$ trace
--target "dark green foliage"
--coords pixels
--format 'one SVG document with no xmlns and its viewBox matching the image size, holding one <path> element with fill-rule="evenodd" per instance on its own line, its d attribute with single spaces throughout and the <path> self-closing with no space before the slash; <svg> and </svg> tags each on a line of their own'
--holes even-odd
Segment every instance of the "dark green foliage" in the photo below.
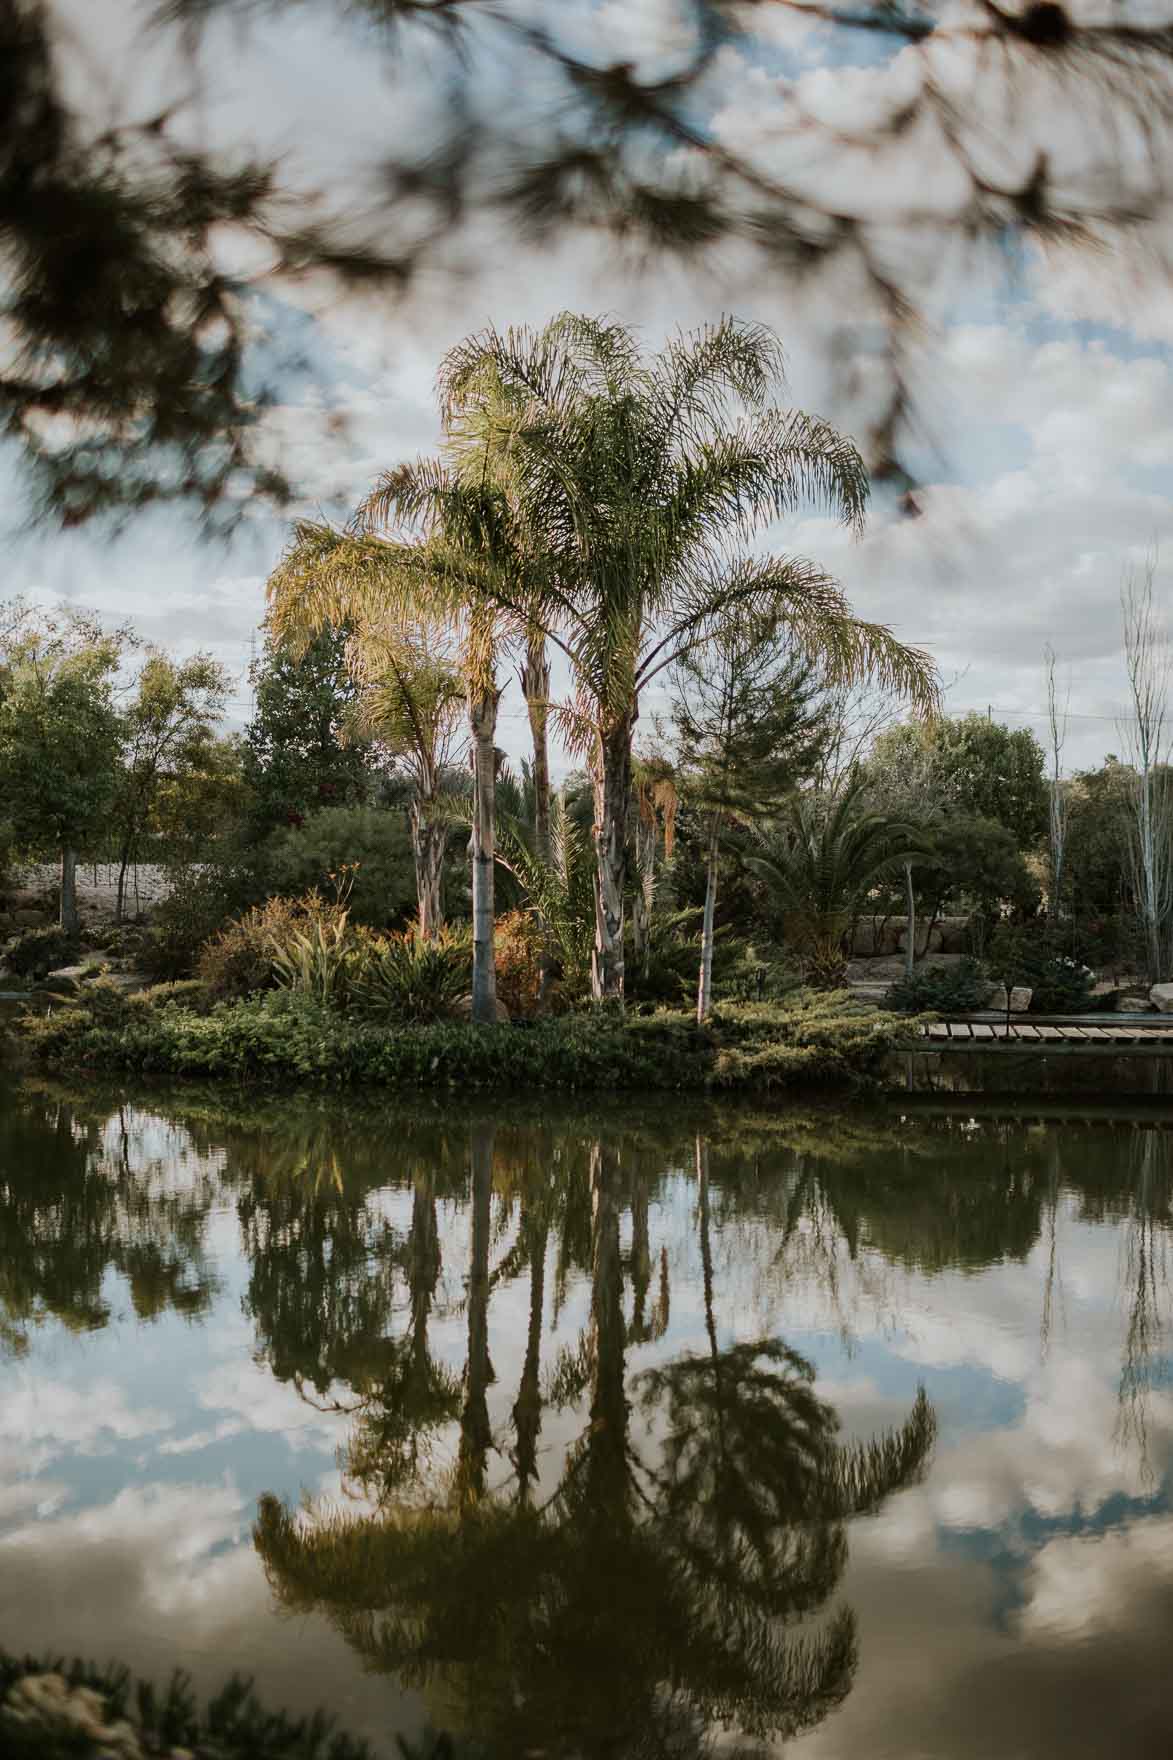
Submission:
<svg viewBox="0 0 1173 1760">
<path fill-rule="evenodd" d="M 1007 830 L 1018 848 L 1029 849 L 1044 835 L 1048 821 L 1048 792 L 1044 774 L 1045 758 L 1040 744 L 1030 730 L 1012 730 L 1000 722 L 972 713 L 960 718 L 940 717 L 928 724 L 905 723 L 880 735 L 869 763 L 900 771 L 927 746 L 931 752 L 943 803 L 950 817 L 995 821 Z"/>
<path fill-rule="evenodd" d="M 785 1004 L 719 1005 L 704 1029 L 684 1014 L 664 1012 L 624 1020 L 618 1013 L 594 1012 L 515 1028 L 446 1024 L 393 1031 L 348 1019 L 303 997 L 278 992 L 215 1007 L 205 1015 L 177 1003 L 129 1000 L 121 1027 L 97 1018 L 89 991 L 67 1007 L 22 1021 L 22 1034 L 33 1056 L 50 1066 L 307 1086 L 410 1086 L 597 1089 L 760 1089 L 849 1084 L 878 1077 L 888 1053 L 913 1043 L 910 1026 L 893 1016 L 873 1013 L 842 994 L 800 992 Z"/>
<path fill-rule="evenodd" d="M 75 961 L 81 948 L 78 938 L 56 926 L 26 930 L 18 936 L 3 955 L 3 963 L 13 974 L 34 980 L 43 979 L 50 971 Z"/>
<path fill-rule="evenodd" d="M 427 942 L 410 931 L 360 948 L 349 992 L 356 1011 L 370 1018 L 406 1025 L 436 1021 L 449 1014 L 459 999 L 468 994 L 472 955 L 471 932 L 466 928 L 444 928 Z"/>
<path fill-rule="evenodd" d="M 256 1699 L 249 1680 L 236 1676 L 202 1709 L 186 1675 L 178 1669 L 163 1692 L 147 1681 L 133 1679 L 128 1669 L 114 1664 L 102 1669 L 79 1660 L 19 1658 L 0 1650 L 0 1704 L 14 1685 L 28 1675 L 59 1673 L 71 1688 L 84 1687 L 103 1695 L 108 1725 L 126 1717 L 137 1727 L 152 1753 L 169 1754 L 176 1745 L 192 1750 L 196 1760 L 374 1760 L 369 1745 L 334 1730 L 334 1720 L 320 1712 L 299 1719 L 265 1709 Z M 0 1711 L 0 1743 L 6 1760 L 96 1760 L 98 1749 L 82 1735 L 47 1741 L 43 1725 L 26 1731 Z"/>
<path fill-rule="evenodd" d="M 954 1011 L 967 1011 L 983 1007 L 990 985 L 979 962 L 971 958 L 964 958 L 954 965 L 922 967 L 892 984 L 885 1000 L 888 1008 L 907 1014 L 931 1011 L 944 1014 Z"/>
<path fill-rule="evenodd" d="M 1095 978 L 1094 972 L 1064 949 L 1062 939 L 1036 922 L 1020 926 L 1002 925 L 991 935 L 986 956 L 986 966 L 994 980 L 1008 984 L 1029 986 L 1032 991 L 1030 1013 L 1082 1012 L 1088 1007 Z"/>
<path fill-rule="evenodd" d="M 184 868 L 173 873 L 170 894 L 155 907 L 150 933 L 145 941 L 141 958 L 142 970 L 161 982 L 193 976 L 203 946 L 232 916 L 254 902 L 258 892 L 256 878 L 243 867 L 224 864 Z"/>
<path fill-rule="evenodd" d="M 369 798 L 372 780 L 367 744 L 347 739 L 348 720 L 359 696 L 346 659 L 347 633 L 330 629 L 315 638 L 299 657 L 269 635 L 252 675 L 256 709 L 244 735 L 243 774 L 251 798 L 250 831 L 255 840 L 277 827 L 297 824 L 324 807 L 359 806 Z"/>
<path fill-rule="evenodd" d="M 416 892 L 410 836 L 405 812 L 385 808 L 336 806 L 312 812 L 302 825 L 276 829 L 255 857 L 258 876 L 267 893 L 295 897 L 315 889 L 331 896 L 345 873 L 346 895 L 352 921 L 381 929 L 402 924 L 416 912 Z"/>
</svg>

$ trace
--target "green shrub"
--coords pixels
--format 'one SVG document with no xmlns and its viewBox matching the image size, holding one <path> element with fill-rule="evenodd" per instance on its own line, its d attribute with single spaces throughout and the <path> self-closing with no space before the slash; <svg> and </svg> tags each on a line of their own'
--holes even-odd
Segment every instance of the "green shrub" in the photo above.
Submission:
<svg viewBox="0 0 1173 1760">
<path fill-rule="evenodd" d="M 920 968 L 896 981 L 889 989 L 885 1001 L 887 1007 L 905 1014 L 929 1011 L 945 1014 L 954 1011 L 964 1012 L 984 1007 L 991 983 L 977 960 L 963 956 L 956 964 Z"/>
<path fill-rule="evenodd" d="M 639 1018 L 604 1012 L 566 1016 L 518 1027 L 485 1027 L 453 1022 L 389 1031 L 285 991 L 215 1005 L 206 1015 L 173 1002 L 134 1008 L 117 1027 L 95 1020 L 84 1002 L 20 1023 L 32 1055 L 48 1065 L 106 1073 L 115 1071 L 329 1087 L 348 1085 L 379 1087 L 450 1086 L 462 1089 L 753 1089 L 849 1085 L 878 1078 L 889 1053 L 915 1044 L 910 1022 L 869 1010 L 844 994 L 800 992 L 785 1004 L 718 1005 L 703 1028 L 687 1013 L 662 1011 Z"/>
<path fill-rule="evenodd" d="M 353 932 L 348 926 L 348 911 L 341 909 L 332 914 L 309 912 L 303 926 L 295 926 L 280 937 L 273 937 L 269 944 L 270 969 L 278 986 L 295 994 L 308 997 L 323 1005 L 343 1003 L 348 999 L 354 964 Z"/>
<path fill-rule="evenodd" d="M 213 997 L 229 999 L 276 987 L 281 980 L 275 964 L 275 952 L 291 950 L 298 938 L 315 924 L 347 923 L 346 908 L 323 899 L 319 893 L 313 891 L 297 899 L 275 897 L 251 908 L 214 934 L 200 951 L 196 967 L 197 977 Z"/>
<path fill-rule="evenodd" d="M 427 942 L 411 931 L 361 942 L 353 954 L 350 979 L 350 996 L 356 1010 L 368 1018 L 406 1024 L 433 1022 L 451 1014 L 454 1005 L 470 990 L 472 947 L 471 929 L 447 926 Z"/>
<path fill-rule="evenodd" d="M 55 926 L 25 930 L 9 947 L 3 956 L 4 963 L 11 972 L 34 982 L 43 978 L 52 970 L 76 962 L 80 951 L 80 939 Z"/>
<path fill-rule="evenodd" d="M 736 1002 L 779 1001 L 803 988 L 798 962 L 781 950 L 768 945 L 759 948 L 756 944 L 741 942 L 728 951 L 728 958 L 716 963 L 721 978 L 716 987 L 718 999 Z"/>
<path fill-rule="evenodd" d="M 350 885 L 347 899 L 352 921 L 379 929 L 404 924 L 416 912 L 417 900 L 410 837 L 403 811 L 390 809 L 335 807 L 314 812 L 298 827 L 283 827 L 271 835 L 256 855 L 257 874 L 267 894 L 297 897 L 315 889 L 329 896 L 335 885 L 335 877 L 346 872 Z"/>
<path fill-rule="evenodd" d="M 172 877 L 171 892 L 154 908 L 152 924 L 141 951 L 141 966 L 148 975 L 162 981 L 190 978 L 195 972 L 202 948 L 229 919 L 256 900 L 255 881 L 246 870 L 238 866 L 213 866 L 179 868 Z"/>
<path fill-rule="evenodd" d="M 990 938 L 987 967 L 995 981 L 1028 986 L 1032 989 L 1030 1013 L 1082 1012 L 1087 1009 L 1096 976 L 1090 968 L 1064 950 L 1054 933 L 1036 923 L 1028 925 L 1001 925 Z"/>
</svg>

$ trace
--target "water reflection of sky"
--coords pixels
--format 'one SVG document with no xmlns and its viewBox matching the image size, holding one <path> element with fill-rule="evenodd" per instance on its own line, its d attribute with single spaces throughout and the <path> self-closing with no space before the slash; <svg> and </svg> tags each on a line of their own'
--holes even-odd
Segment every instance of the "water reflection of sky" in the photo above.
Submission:
<svg viewBox="0 0 1173 1760">
<path fill-rule="evenodd" d="M 774 1332 L 816 1365 L 818 1394 L 837 1409 L 847 1434 L 865 1436 L 902 1421 L 922 1380 L 937 1412 L 939 1441 L 927 1476 L 851 1526 L 849 1563 L 838 1592 L 859 1614 L 861 1665 L 846 1703 L 786 1749 L 801 1760 L 1151 1755 L 1173 1752 L 1173 1704 L 1162 1675 L 1173 1624 L 1173 1519 L 1167 1502 L 1173 1403 L 1168 1384 L 1164 1220 L 1137 1233 L 1135 1180 L 1171 1189 L 1167 1160 L 1139 1168 L 1113 1132 L 1079 1162 L 1109 1162 L 1106 1204 L 1058 1179 L 1029 1247 L 979 1265 L 921 1265 L 889 1215 L 876 1245 L 865 1208 L 854 1255 L 818 1193 L 788 1238 L 769 1205 L 739 1204 L 713 1173 L 714 1322 L 721 1345 Z M 183 1663 L 205 1687 L 240 1666 L 292 1710 L 323 1702 L 372 1739 L 419 1722 L 419 1699 L 370 1674 L 322 1616 L 278 1617 L 250 1536 L 259 1496 L 341 1495 L 337 1454 L 349 1430 L 345 1384 L 322 1396 L 273 1375 L 250 1303 L 250 1265 L 243 1251 L 231 1141 L 197 1145 L 180 1126 L 135 1113 L 122 1170 L 161 1198 L 209 1191 L 198 1233 L 214 1292 L 204 1313 L 137 1318 L 127 1278 L 107 1268 L 100 1287 L 107 1323 L 76 1332 L 50 1316 L 28 1326 L 24 1353 L 0 1352 L 0 1644 L 123 1657 L 149 1672 Z M 627 1373 L 706 1346 L 696 1187 L 686 1153 L 666 1152 L 649 1204 L 653 1302 L 664 1251 L 672 1302 L 663 1335 L 629 1345 Z M 437 1200 L 442 1266 L 430 1335 L 432 1353 L 460 1376 L 467 1336 L 464 1283 L 471 1238 L 468 1204 L 449 1194 Z M 519 1260 L 516 1275 L 494 1285 L 489 1306 L 490 1416 L 495 1434 L 508 1431 L 527 1336 L 528 1265 Z M 558 1248 L 547 1253 L 543 1356 L 548 1364 L 580 1340 L 590 1321 L 591 1283 L 583 1265 L 568 1272 L 552 1319 Z M 362 1183 L 346 1196 L 400 1239 L 410 1225 L 411 1191 Z M 583 1403 L 544 1417 L 538 1473 L 547 1488 L 583 1423 Z M 503 1265 L 517 1236 L 518 1205 L 497 1195 L 490 1262 Z M 765 1188 L 792 1178 L 794 1156 L 783 1150 L 758 1171 Z M 114 1140 L 107 1129 L 84 1177 L 100 1180 Z M 632 1251 L 632 1215 L 624 1211 L 620 1248 Z M 0 1175 L 0 1199 L 19 1185 L 20 1171 Z M 1052 1127 L 1049 1146 L 1064 1151 L 1066 1126 Z M 851 1155 L 837 1177 L 851 1186 Z"/>
</svg>

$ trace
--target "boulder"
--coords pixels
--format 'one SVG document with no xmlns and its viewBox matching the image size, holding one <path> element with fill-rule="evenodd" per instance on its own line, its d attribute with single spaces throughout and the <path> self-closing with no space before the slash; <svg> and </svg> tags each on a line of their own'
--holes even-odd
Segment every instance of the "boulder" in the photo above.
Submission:
<svg viewBox="0 0 1173 1760">
<path fill-rule="evenodd" d="M 984 1005 L 985 1009 L 1006 1014 L 1008 1006 L 1011 1013 L 1024 1013 L 1028 1011 L 1033 994 L 1031 988 L 1016 986 L 1011 989 L 1008 1000 L 1005 985 L 990 985 Z"/>
<path fill-rule="evenodd" d="M 147 975 L 137 971 L 127 970 L 108 971 L 102 974 L 103 981 L 110 987 L 125 995 L 137 994 L 151 987 L 154 981 Z"/>
<path fill-rule="evenodd" d="M 460 998 L 452 1005 L 451 1016 L 455 1020 L 467 1022 L 471 1021 L 472 1009 L 472 998 L 470 994 Z M 510 1024 L 511 1017 L 508 1009 L 498 997 L 496 1001 L 496 1019 L 499 1024 Z"/>
<path fill-rule="evenodd" d="M 1173 983 L 1160 983 L 1152 986 L 1148 992 L 1149 1000 L 1157 1010 L 1163 1013 L 1173 1013 Z"/>
<path fill-rule="evenodd" d="M 1115 1012 L 1126 1013 L 1137 1013 L 1152 1012 L 1156 1010 L 1156 1005 L 1149 997 L 1147 993 L 1139 992 L 1135 993 L 1121 993 L 1116 996 L 1114 1006 Z"/>
</svg>

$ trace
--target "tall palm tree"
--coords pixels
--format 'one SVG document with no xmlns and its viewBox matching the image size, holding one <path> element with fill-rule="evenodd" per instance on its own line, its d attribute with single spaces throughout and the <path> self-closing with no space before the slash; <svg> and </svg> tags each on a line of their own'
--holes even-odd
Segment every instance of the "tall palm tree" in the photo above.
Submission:
<svg viewBox="0 0 1173 1760">
<path fill-rule="evenodd" d="M 776 615 L 793 645 L 837 681 L 870 678 L 909 696 L 921 710 L 935 703 L 934 669 L 925 655 L 898 642 L 887 628 L 854 618 L 840 588 L 819 566 L 801 559 L 738 553 L 753 532 L 811 500 L 827 505 L 854 529 L 861 527 L 869 485 L 857 448 L 819 418 L 772 407 L 767 396 L 781 381 L 781 350 L 770 331 L 730 319 L 673 339 L 647 363 L 631 331 L 618 324 L 564 313 L 542 329 L 484 330 L 448 353 L 439 371 L 443 410 L 450 428 L 464 423 L 464 462 L 479 447 L 486 476 L 505 471 L 529 551 L 544 562 L 530 616 L 568 651 L 577 685 L 577 703 L 561 716 L 562 731 L 591 758 L 595 791 L 596 925 L 592 986 L 596 999 L 623 999 L 626 836 L 633 732 L 644 692 L 663 671 L 714 637 L 731 611 L 741 609 Z"/>
<path fill-rule="evenodd" d="M 502 645 L 517 635 L 518 623 L 509 606 L 523 598 L 518 583 L 526 568 L 504 498 L 492 488 L 461 484 L 438 460 L 422 460 L 382 479 L 377 494 L 383 523 L 394 520 L 401 534 L 394 540 L 372 536 L 361 528 L 341 532 L 321 522 L 301 522 L 268 587 L 275 626 L 302 631 L 348 622 L 361 629 L 382 629 L 390 617 L 446 623 L 455 631 L 474 759 L 472 1019 L 491 1025 L 497 1017 L 493 944 L 496 742 L 498 704 L 497 663 Z"/>
<path fill-rule="evenodd" d="M 766 853 L 744 857 L 746 864 L 774 887 L 787 914 L 790 935 L 808 954 L 808 978 L 817 985 L 834 987 L 844 976 L 842 941 L 855 907 L 875 882 L 908 861 L 931 853 L 931 840 L 923 829 L 868 806 L 868 777 L 855 771 L 834 791 L 825 795 L 812 790 L 794 797 L 774 828 L 772 845 Z"/>
</svg>

